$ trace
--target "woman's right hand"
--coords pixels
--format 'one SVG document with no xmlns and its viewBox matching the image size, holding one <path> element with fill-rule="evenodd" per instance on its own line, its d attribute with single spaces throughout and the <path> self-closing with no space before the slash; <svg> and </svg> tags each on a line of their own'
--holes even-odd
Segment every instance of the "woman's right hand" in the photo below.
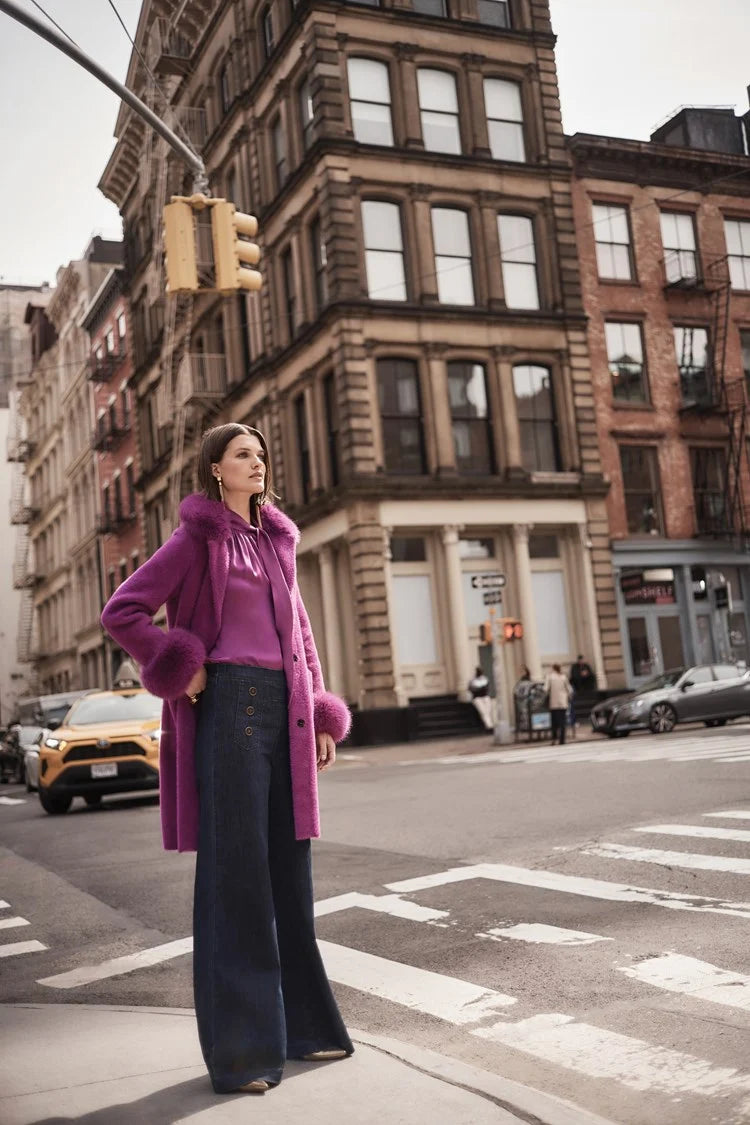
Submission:
<svg viewBox="0 0 750 1125">
<path fill-rule="evenodd" d="M 190 698 L 195 697 L 204 691 L 206 684 L 207 676 L 205 666 L 201 666 L 197 671 L 190 681 L 185 690 L 185 694 Z"/>
</svg>

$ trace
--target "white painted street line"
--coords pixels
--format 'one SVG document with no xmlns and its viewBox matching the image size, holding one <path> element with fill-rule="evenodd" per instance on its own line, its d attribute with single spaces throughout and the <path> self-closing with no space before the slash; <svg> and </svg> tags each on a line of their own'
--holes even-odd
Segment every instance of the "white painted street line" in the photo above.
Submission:
<svg viewBox="0 0 750 1125">
<path fill-rule="evenodd" d="M 719 871 L 737 874 L 750 874 L 750 859 L 727 857 L 639 848 L 616 844 L 606 844 L 582 849 L 585 854 L 628 861 L 653 863 L 663 866 L 696 870 Z"/>
<path fill-rule="evenodd" d="M 40 979 L 36 982 L 49 987 L 68 989 L 130 972 L 162 962 L 192 951 L 194 940 L 190 937 L 181 939 L 148 949 L 109 960 L 97 965 L 85 966 L 63 973 Z"/>
<path fill-rule="evenodd" d="M 5 909 L 10 907 L 9 903 L 3 900 L 0 900 L 0 909 Z"/>
<path fill-rule="evenodd" d="M 441 1019 L 456 1025 L 472 1025 L 500 1012 L 517 1002 L 515 998 L 471 983 L 325 941 L 318 941 L 319 946 L 329 977 L 335 982 Z"/>
<path fill-rule="evenodd" d="M 728 901 L 704 896 L 674 893 L 595 879 L 566 875 L 554 872 L 487 863 L 450 869 L 446 871 L 388 884 L 388 889 L 401 893 L 410 893 L 455 882 L 483 878 L 609 901 L 640 903 L 671 909 L 721 914 L 750 919 L 750 903 Z M 682 853 L 657 853 L 661 855 L 682 855 Z M 600 854 L 595 849 L 588 854 Z"/>
<path fill-rule="evenodd" d="M 2 795 L 4 796 L 0 796 L 0 804 L 5 805 L 15 805 L 23 803 L 27 803 L 25 798 L 15 798 L 9 797 Z"/>
<path fill-rule="evenodd" d="M 743 754 L 741 755 L 717 757 L 715 760 L 719 762 L 739 762 L 750 761 L 750 754 Z"/>
<path fill-rule="evenodd" d="M 4 929 L 30 925 L 29 921 L 19 916 L 0 919 L 0 929 Z"/>
<path fill-rule="evenodd" d="M 750 842 L 750 830 L 717 828 L 704 826 L 678 825 L 671 825 L 638 826 L 631 829 L 633 831 L 656 834 L 663 834 L 690 837 L 717 839 L 740 842 Z"/>
<path fill-rule="evenodd" d="M 701 815 L 708 817 L 726 819 L 750 819 L 750 811 L 745 811 L 729 810 L 729 811 L 705 813 Z"/>
<path fill-rule="evenodd" d="M 590 944 L 614 939 L 579 931 L 571 930 L 544 924 L 521 923 L 507 928 L 493 928 L 484 933 L 477 933 L 477 937 L 490 937 L 496 940 L 509 939 L 543 944 L 574 945 Z"/>
<path fill-rule="evenodd" d="M 7 944 L 0 944 L 0 958 L 19 955 L 27 953 L 46 950 L 47 946 L 38 941 L 30 940 L 30 941 Z"/>
<path fill-rule="evenodd" d="M 618 971 L 645 984 L 703 1001 L 707 1001 L 745 1010 L 750 1010 L 750 976 L 721 969 L 711 964 L 690 957 L 672 953 L 666 953 L 629 966 L 618 967 Z"/>
<path fill-rule="evenodd" d="M 517 1022 L 506 1022 L 472 1030 L 471 1035 L 506 1046 L 589 1077 L 618 1081 L 627 1087 L 640 1091 L 662 1092 L 673 1096 L 692 1095 L 719 1097 L 750 1093 L 750 1075 L 739 1074 L 735 1068 L 716 1067 L 706 1060 L 675 1050 L 654 1045 L 642 1040 L 575 1021 L 573 1017 L 562 1014 L 548 1013 Z"/>
<path fill-rule="evenodd" d="M 315 916 L 319 917 L 351 908 L 361 908 L 417 922 L 436 922 L 448 917 L 450 912 L 426 907 L 404 900 L 396 894 L 378 896 L 356 892 L 350 892 L 346 894 L 315 902 Z"/>
</svg>

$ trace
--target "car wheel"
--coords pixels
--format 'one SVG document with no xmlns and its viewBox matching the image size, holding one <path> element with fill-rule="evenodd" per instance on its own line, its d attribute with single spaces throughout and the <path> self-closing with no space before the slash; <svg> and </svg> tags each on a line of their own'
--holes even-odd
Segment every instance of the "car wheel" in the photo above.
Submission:
<svg viewBox="0 0 750 1125">
<path fill-rule="evenodd" d="M 649 718 L 649 728 L 652 733 L 658 734 L 671 732 L 675 727 L 677 720 L 677 716 L 673 707 L 669 703 L 656 703 L 651 710 Z"/>
<path fill-rule="evenodd" d="M 72 796 L 53 796 L 40 789 L 39 792 L 39 799 L 43 809 L 50 815 L 60 815 L 66 813 L 70 807 L 72 800 Z"/>
<path fill-rule="evenodd" d="M 88 794 L 90 795 L 85 795 L 84 799 L 86 804 L 91 807 L 95 807 L 101 804 L 102 798 L 102 794 Z"/>
</svg>

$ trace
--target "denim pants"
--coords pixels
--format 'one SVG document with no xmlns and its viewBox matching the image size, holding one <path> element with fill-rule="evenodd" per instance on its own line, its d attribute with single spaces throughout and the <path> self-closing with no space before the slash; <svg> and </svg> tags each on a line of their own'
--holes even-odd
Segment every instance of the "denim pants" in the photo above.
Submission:
<svg viewBox="0 0 750 1125">
<path fill-rule="evenodd" d="M 354 1051 L 330 987 L 315 939 L 310 840 L 295 841 L 290 777 L 286 679 L 284 671 L 229 664 L 208 664 L 206 688 L 200 698 L 195 754 L 200 806 L 200 820 L 194 896 L 194 997 L 201 1049 L 216 1093 L 226 1093 L 255 1078 L 280 1083 L 285 1060 L 332 1047 Z"/>
</svg>

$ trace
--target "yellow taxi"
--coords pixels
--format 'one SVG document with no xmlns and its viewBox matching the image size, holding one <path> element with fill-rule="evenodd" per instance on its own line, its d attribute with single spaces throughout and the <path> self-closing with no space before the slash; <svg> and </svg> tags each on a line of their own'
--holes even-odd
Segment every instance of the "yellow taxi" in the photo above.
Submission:
<svg viewBox="0 0 750 1125">
<path fill-rule="evenodd" d="M 139 686 L 93 691 L 83 695 L 70 707 L 60 727 L 47 733 L 40 746 L 38 794 L 42 808 L 49 814 L 66 813 L 75 797 L 83 797 L 88 805 L 97 805 L 106 794 L 158 789 L 159 777 L 159 744 L 162 701 Z"/>
</svg>

